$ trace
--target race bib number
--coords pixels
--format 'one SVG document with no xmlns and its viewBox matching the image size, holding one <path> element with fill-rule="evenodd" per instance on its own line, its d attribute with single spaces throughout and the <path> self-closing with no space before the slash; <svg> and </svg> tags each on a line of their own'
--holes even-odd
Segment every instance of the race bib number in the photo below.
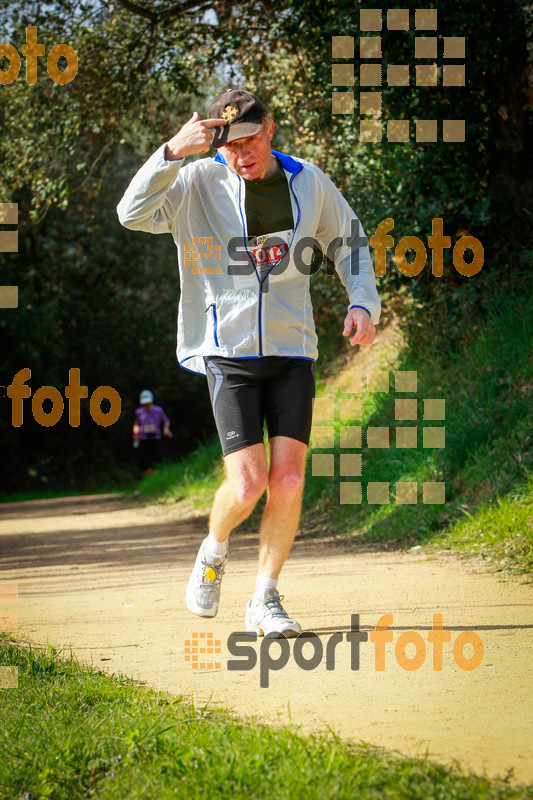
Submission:
<svg viewBox="0 0 533 800">
<path fill-rule="evenodd" d="M 289 244 L 292 234 L 292 230 L 287 230 L 268 234 L 257 237 L 252 237 L 250 249 L 254 259 L 257 269 L 263 275 L 271 270 L 286 254 L 289 248 Z"/>
<path fill-rule="evenodd" d="M 232 274 L 235 287 L 239 289 L 257 288 L 259 281 L 264 279 L 266 275 L 275 277 L 276 271 L 275 267 L 289 251 L 289 243 L 293 234 L 293 230 L 286 230 L 255 237 L 249 237 L 247 241 L 247 249 L 255 265 L 255 271 L 251 270 L 251 264 L 241 266 L 244 274 L 240 274 L 238 265 L 232 265 Z"/>
</svg>

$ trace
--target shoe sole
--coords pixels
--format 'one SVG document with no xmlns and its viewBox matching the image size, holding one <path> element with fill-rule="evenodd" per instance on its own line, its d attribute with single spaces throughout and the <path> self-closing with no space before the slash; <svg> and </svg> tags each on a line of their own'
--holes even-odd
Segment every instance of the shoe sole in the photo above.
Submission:
<svg viewBox="0 0 533 800">
<path fill-rule="evenodd" d="M 206 613 L 204 610 L 200 611 L 196 610 L 192 608 L 187 604 L 187 608 L 189 611 L 197 616 L 207 618 L 213 618 L 217 616 L 218 610 L 213 613 Z"/>
<path fill-rule="evenodd" d="M 246 634 L 251 636 L 256 634 L 259 636 L 263 636 L 266 638 L 274 639 L 291 638 L 296 638 L 302 630 L 296 631 L 292 629 L 288 629 L 284 632 L 278 631 L 272 631 L 269 633 L 264 633 L 263 629 L 258 626 L 247 624 Z"/>
<path fill-rule="evenodd" d="M 218 603 L 214 612 L 212 612 L 207 609 L 203 609 L 196 605 L 192 603 L 190 599 L 189 593 L 187 590 L 186 595 L 186 606 L 189 611 L 199 617 L 213 618 L 217 615 L 218 611 Z"/>
</svg>

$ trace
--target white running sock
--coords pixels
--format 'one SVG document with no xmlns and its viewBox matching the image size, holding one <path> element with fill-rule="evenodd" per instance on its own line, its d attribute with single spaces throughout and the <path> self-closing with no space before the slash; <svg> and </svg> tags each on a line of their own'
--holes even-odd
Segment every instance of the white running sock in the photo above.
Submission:
<svg viewBox="0 0 533 800">
<path fill-rule="evenodd" d="M 276 590 L 277 586 L 277 579 L 272 578 L 261 575 L 257 576 L 255 591 L 253 597 L 253 601 L 256 602 L 264 600 L 268 593 L 270 589 Z"/>
<path fill-rule="evenodd" d="M 218 542 L 213 536 L 211 532 L 207 536 L 204 541 L 205 552 L 211 556 L 218 558 L 226 556 L 228 547 L 228 543 L 227 540 L 223 542 Z"/>
</svg>

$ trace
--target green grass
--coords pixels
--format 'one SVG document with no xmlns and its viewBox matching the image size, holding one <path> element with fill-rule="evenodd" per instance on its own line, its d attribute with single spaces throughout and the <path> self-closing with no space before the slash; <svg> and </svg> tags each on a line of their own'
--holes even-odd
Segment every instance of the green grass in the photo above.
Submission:
<svg viewBox="0 0 533 800">
<path fill-rule="evenodd" d="M 98 798 L 102 800 L 153 800 L 221 798 L 273 798 L 277 800 L 341 798 L 427 800 L 527 798 L 528 790 L 438 766 L 424 759 L 403 758 L 366 746 L 346 743 L 333 736 L 302 736 L 286 728 L 274 728 L 234 719 L 222 711 L 194 708 L 189 702 L 140 687 L 131 680 L 82 667 L 74 659 L 61 660 L 52 648 L 42 654 L 11 642 L 0 635 L 0 664 L 18 666 L 19 688 L 0 691 L 1 726 L 0 793 L 1 800 L 68 800 Z"/>
<path fill-rule="evenodd" d="M 520 303 L 493 303 L 481 320 L 474 315 L 468 324 L 463 319 L 458 329 L 469 331 L 463 342 L 454 328 L 446 339 L 431 336 L 427 324 L 417 333 L 410 328 L 405 347 L 394 364 L 383 364 L 380 369 L 418 371 L 418 394 L 395 394 L 392 379 L 389 393 L 367 394 L 363 404 L 363 426 L 389 427 L 391 447 L 382 450 L 363 447 L 363 492 L 367 482 L 388 481 L 392 502 L 381 505 L 367 504 L 365 497 L 360 505 L 339 505 L 339 478 L 312 477 L 309 464 L 303 514 L 319 532 L 327 526 L 363 541 L 381 542 L 391 546 L 433 543 L 483 553 L 526 572 L 532 569 L 531 492 L 533 472 L 533 300 Z M 427 480 L 446 483 L 446 504 L 423 504 L 419 485 Z M 418 397 L 418 421 L 395 422 L 395 398 Z M 419 486 L 417 505 L 400 505 L 393 501 L 396 482 L 415 481 Z M 445 426 L 446 446 L 442 449 L 423 448 L 421 425 Z M 418 448 L 396 449 L 394 427 L 418 424 Z M 423 422 L 422 398 L 445 398 L 446 408 L 445 420 Z M 342 397 L 334 379 L 321 389 L 323 395 L 334 396 L 337 405 Z M 490 536 L 480 529 L 491 519 Z M 340 423 L 335 424 L 338 443 Z"/>
<path fill-rule="evenodd" d="M 483 556 L 487 553 L 493 558 L 499 559 L 504 564 L 508 563 L 520 565 L 521 571 L 533 571 L 533 480 L 518 488 L 505 497 L 496 497 L 494 503 L 491 498 L 487 504 L 471 510 L 463 509 L 464 518 L 448 528 L 439 538 L 438 545 L 445 547 L 451 547 L 470 552 L 477 552 Z"/>
<path fill-rule="evenodd" d="M 151 474 L 144 477 L 137 488 L 141 496 L 155 498 L 159 501 L 164 501 L 172 499 L 192 499 L 198 508 L 207 508 L 212 500 L 213 492 L 223 478 L 223 469 L 220 445 L 218 439 L 213 439 L 201 445 L 194 451 L 177 463 L 166 463 L 159 466 Z"/>
</svg>

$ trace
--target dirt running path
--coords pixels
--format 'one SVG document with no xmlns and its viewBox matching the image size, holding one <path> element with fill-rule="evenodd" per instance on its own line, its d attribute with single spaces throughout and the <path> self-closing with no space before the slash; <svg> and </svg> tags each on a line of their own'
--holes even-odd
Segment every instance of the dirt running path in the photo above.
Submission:
<svg viewBox="0 0 533 800">
<path fill-rule="evenodd" d="M 533 589 L 520 579 L 503 579 L 476 561 L 464 561 L 445 555 L 433 559 L 419 552 L 365 552 L 339 540 L 297 541 L 279 582 L 290 613 L 318 635 L 324 647 L 332 632 L 349 630 L 351 614 L 360 614 L 361 631 L 371 631 L 384 613 L 392 612 L 394 643 L 386 645 L 386 670 L 375 671 L 372 641 L 361 644 L 360 670 L 351 670 L 350 645 L 345 639 L 337 646 L 335 670 L 326 669 L 326 655 L 313 672 L 300 670 L 292 655 L 283 671 L 271 672 L 269 688 L 260 688 L 259 665 L 251 670 L 228 671 L 227 635 L 243 629 L 244 608 L 254 586 L 257 543 L 255 533 L 237 531 L 233 534 L 220 611 L 216 620 L 201 620 L 188 613 L 184 604 L 185 585 L 207 522 L 204 517 L 185 517 L 180 503 L 171 507 L 131 507 L 115 495 L 9 503 L 0 508 L 0 581 L 19 582 L 19 634 L 35 643 L 72 649 L 79 658 L 109 672 L 121 672 L 171 693 L 193 695 L 197 703 L 221 703 L 240 715 L 252 715 L 272 723 L 293 722 L 306 732 L 330 728 L 344 736 L 414 755 L 427 753 L 442 763 L 460 762 L 464 767 L 496 777 L 513 767 L 516 781 L 533 783 L 533 730 L 531 641 Z M 453 640 L 464 630 L 475 630 L 484 643 L 484 660 L 475 671 L 465 672 L 455 664 L 451 644 L 445 645 L 443 671 L 432 670 L 432 648 L 426 640 L 434 612 L 440 612 Z M 193 633 L 212 633 L 221 643 L 221 670 L 194 670 L 185 657 L 185 643 Z M 427 659 L 417 671 L 404 671 L 395 660 L 395 643 L 404 630 L 418 631 L 427 643 Z M 278 658 L 279 644 L 271 642 L 271 658 Z M 305 644 L 304 658 L 311 658 L 312 644 Z M 260 642 L 252 646 L 260 654 Z"/>
</svg>

